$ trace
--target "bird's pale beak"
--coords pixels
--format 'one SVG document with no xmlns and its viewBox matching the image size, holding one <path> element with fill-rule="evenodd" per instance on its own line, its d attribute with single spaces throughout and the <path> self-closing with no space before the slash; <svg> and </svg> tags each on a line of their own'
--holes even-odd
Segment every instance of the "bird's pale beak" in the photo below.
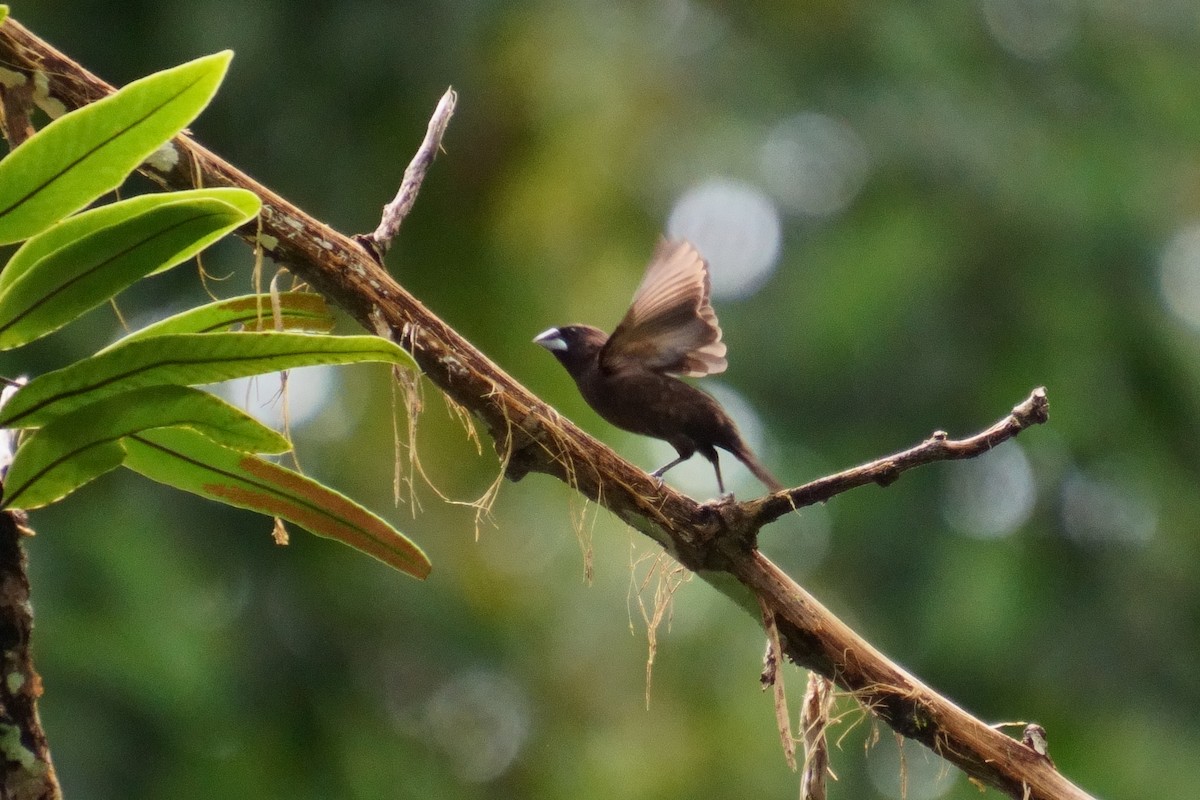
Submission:
<svg viewBox="0 0 1200 800">
<path fill-rule="evenodd" d="M 552 328 L 543 332 L 533 339 L 533 342 L 538 344 L 551 351 L 564 351 L 568 349 L 566 342 L 558 328 Z"/>
</svg>

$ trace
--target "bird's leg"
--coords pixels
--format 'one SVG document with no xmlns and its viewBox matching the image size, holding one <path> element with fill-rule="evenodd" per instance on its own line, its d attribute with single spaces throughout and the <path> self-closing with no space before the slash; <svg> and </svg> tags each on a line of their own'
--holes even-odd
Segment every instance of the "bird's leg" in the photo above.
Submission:
<svg viewBox="0 0 1200 800">
<path fill-rule="evenodd" d="M 720 502 L 732 502 L 734 498 L 732 493 L 726 493 L 724 487 L 719 462 L 719 456 L 714 449 L 709 459 L 715 472 L 718 485 Z"/>
<path fill-rule="evenodd" d="M 663 474 L 675 466 L 690 458 L 691 452 L 687 455 L 682 455 L 650 473 L 651 477 L 655 478 L 660 488 L 663 484 Z"/>
</svg>

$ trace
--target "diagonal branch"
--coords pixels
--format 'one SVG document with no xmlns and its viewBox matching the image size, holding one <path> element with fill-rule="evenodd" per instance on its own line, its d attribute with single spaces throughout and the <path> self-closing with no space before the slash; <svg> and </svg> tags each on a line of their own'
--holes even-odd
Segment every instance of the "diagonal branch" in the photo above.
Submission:
<svg viewBox="0 0 1200 800">
<path fill-rule="evenodd" d="M 513 481 L 531 472 L 545 472 L 566 482 L 660 544 L 679 561 L 757 615 L 759 602 L 775 616 L 783 649 L 795 661 L 816 670 L 856 694 L 860 701 L 896 730 L 923 743 L 971 775 L 1015 797 L 1085 800 L 1088 796 L 1060 775 L 1043 755 L 975 719 L 895 665 L 833 615 L 752 546 L 758 529 L 769 514 L 753 504 L 700 504 L 663 486 L 561 417 L 406 292 L 361 246 L 316 220 L 183 135 L 172 142 L 180 158 L 168 173 L 146 165 L 142 171 L 165 187 L 238 186 L 255 192 L 263 199 L 262 234 L 249 227 L 241 233 L 372 330 L 384 329 L 410 350 L 427 377 L 445 394 L 484 421 Z M 50 93 L 67 108 L 80 107 L 113 89 L 9 19 L 0 29 L 0 60 L 10 69 L 47 81 Z M 917 456 L 904 469 L 933 458 Z M 883 469 L 868 481 L 893 474 Z M 955 457 L 953 445 L 941 457 Z"/>
</svg>

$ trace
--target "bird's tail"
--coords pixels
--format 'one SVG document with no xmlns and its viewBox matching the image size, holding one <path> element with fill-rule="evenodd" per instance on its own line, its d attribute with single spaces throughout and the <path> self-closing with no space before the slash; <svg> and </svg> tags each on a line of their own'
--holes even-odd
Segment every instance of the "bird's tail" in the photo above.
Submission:
<svg viewBox="0 0 1200 800">
<path fill-rule="evenodd" d="M 738 442 L 739 448 L 729 450 L 742 463 L 765 485 L 773 492 L 783 491 L 786 487 L 767 470 L 744 443 Z"/>
</svg>

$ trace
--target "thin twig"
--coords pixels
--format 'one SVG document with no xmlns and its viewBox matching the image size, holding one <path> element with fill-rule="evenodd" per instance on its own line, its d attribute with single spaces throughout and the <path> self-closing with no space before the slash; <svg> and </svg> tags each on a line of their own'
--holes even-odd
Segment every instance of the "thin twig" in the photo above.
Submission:
<svg viewBox="0 0 1200 800">
<path fill-rule="evenodd" d="M 944 431 L 938 431 L 917 446 L 808 483 L 801 486 L 744 503 L 745 511 L 752 526 L 759 528 L 797 509 L 826 501 L 838 494 L 869 483 L 885 486 L 895 481 L 904 471 L 936 461 L 964 459 L 979 456 L 1031 426 L 1048 421 L 1048 402 L 1045 387 L 1038 387 L 1007 416 L 982 432 L 963 439 L 951 440 Z"/>
<path fill-rule="evenodd" d="M 381 264 L 404 220 L 411 211 L 426 174 L 441 149 L 441 143 L 455 109 L 457 98 L 455 91 L 450 86 L 442 96 L 429 122 L 424 140 L 406 169 L 399 189 L 394 199 L 384 207 L 379 225 L 373 233 L 352 237 L 370 251 Z"/>
</svg>

